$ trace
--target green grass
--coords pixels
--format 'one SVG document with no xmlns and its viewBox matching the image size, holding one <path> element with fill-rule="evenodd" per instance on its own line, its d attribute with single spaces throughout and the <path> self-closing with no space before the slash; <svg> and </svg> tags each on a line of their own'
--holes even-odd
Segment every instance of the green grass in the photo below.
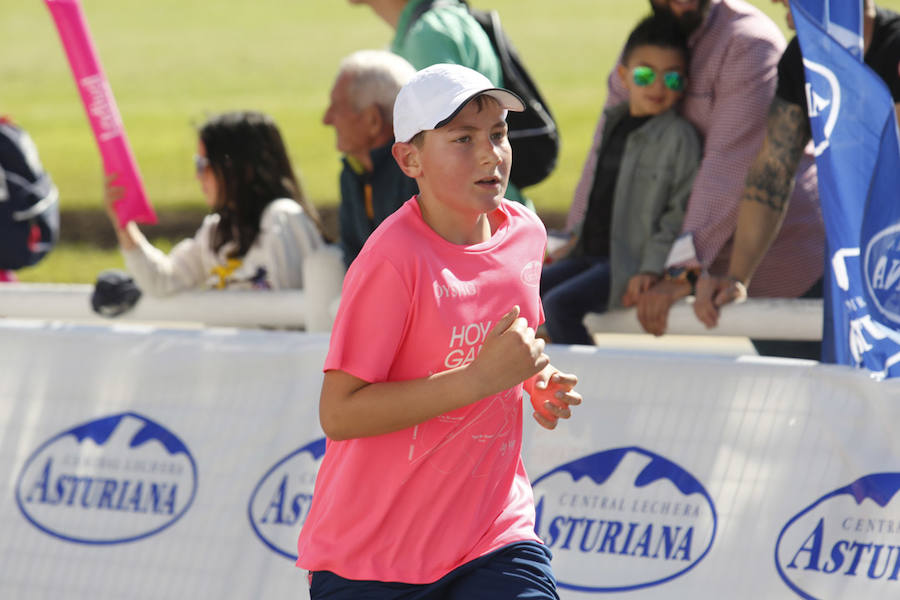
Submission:
<svg viewBox="0 0 900 600">
<path fill-rule="evenodd" d="M 21 282 L 85 283 L 94 283 L 99 273 L 107 269 L 125 269 L 124 261 L 118 249 L 104 249 L 84 243 L 74 243 L 60 246 L 52 251 L 37 265 L 17 271 L 16 276 Z M 173 245 L 171 240 L 163 239 L 152 239 L 153 244 L 167 253 Z"/>
<path fill-rule="evenodd" d="M 118 250 L 101 249 L 84 243 L 66 245 L 55 249 L 48 254 L 38 265 L 17 271 L 16 275 L 19 280 L 25 282 L 84 283 L 93 283 L 101 271 L 108 269 L 117 269 L 124 270 L 124 262 Z"/>
<path fill-rule="evenodd" d="M 365 6 L 353 6 L 344 0 L 230 0 L 219 3 L 194 0 L 83 0 L 84 9 L 153 205 L 161 212 L 202 203 L 190 162 L 196 146 L 193 125 L 210 113 L 236 109 L 257 109 L 273 115 L 283 131 L 295 165 L 313 202 L 321 206 L 337 204 L 338 157 L 333 147 L 333 132 L 320 121 L 339 59 L 357 49 L 386 47 L 393 32 Z M 630 27 L 650 9 L 647 0 L 473 0 L 472 5 L 499 9 L 508 32 L 528 64 L 559 121 L 563 144 L 558 170 L 543 183 L 527 190 L 539 211 L 565 211 L 569 205 L 604 97 L 606 77 Z M 41 1 L 0 0 L 0 38 L 5 42 L 0 57 L 0 113 L 9 114 L 29 130 L 38 145 L 42 159 L 60 188 L 62 208 L 100 208 L 101 167 L 98 153 L 50 14 Z M 64 272 L 52 267 L 70 248 L 61 248 L 35 269 L 21 273 L 22 278 L 63 278 Z M 783 9 L 767 0 L 752 1 L 782 25 Z M 114 253 L 89 253 L 83 261 L 111 262 L 117 258 Z M 883 4 L 900 9 L 900 0 L 891 0 Z"/>
</svg>

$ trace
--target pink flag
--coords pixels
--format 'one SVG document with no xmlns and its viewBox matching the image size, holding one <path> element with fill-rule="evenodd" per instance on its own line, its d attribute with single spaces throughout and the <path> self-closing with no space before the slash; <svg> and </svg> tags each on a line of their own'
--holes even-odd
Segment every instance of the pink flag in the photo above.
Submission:
<svg viewBox="0 0 900 600">
<path fill-rule="evenodd" d="M 129 221 L 156 224 L 156 216 L 147 199 L 141 177 L 127 138 L 114 97 L 99 60 L 79 0 L 45 0 L 55 22 L 101 154 L 104 170 L 107 175 L 118 174 L 117 184 L 124 188 L 124 195 L 114 206 L 121 226 L 125 226 Z"/>
</svg>

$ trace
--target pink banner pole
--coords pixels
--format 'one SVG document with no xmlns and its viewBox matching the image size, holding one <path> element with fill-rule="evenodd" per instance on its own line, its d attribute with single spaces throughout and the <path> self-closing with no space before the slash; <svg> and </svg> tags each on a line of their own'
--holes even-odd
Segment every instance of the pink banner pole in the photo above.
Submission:
<svg viewBox="0 0 900 600">
<path fill-rule="evenodd" d="M 117 184 L 124 188 L 123 197 L 113 205 L 122 227 L 130 221 L 145 223 L 157 223 L 156 215 L 146 196 L 142 180 L 122 123 L 121 117 L 110 86 L 101 65 L 79 0 L 44 0 L 54 20 L 69 62 L 78 89 L 102 157 L 104 171 L 107 175 L 118 174 Z"/>
</svg>

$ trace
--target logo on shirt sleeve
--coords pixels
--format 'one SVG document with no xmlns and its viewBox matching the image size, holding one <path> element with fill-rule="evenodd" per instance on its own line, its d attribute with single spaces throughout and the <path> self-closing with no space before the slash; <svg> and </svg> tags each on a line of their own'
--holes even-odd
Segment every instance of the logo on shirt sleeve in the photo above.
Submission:
<svg viewBox="0 0 900 600">
<path fill-rule="evenodd" d="M 529 287 L 538 287 L 540 283 L 540 278 L 542 269 L 542 265 L 538 260 L 534 260 L 527 263 L 522 270 L 520 276 L 522 282 Z"/>
</svg>

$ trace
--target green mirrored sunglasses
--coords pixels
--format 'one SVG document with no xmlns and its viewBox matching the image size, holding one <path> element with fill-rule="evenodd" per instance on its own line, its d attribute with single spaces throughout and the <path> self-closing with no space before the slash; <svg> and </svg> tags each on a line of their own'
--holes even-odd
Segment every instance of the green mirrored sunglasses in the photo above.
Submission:
<svg viewBox="0 0 900 600">
<path fill-rule="evenodd" d="M 656 71 L 650 67 L 646 66 L 637 66 L 632 71 L 633 80 L 636 85 L 643 87 L 651 85 L 656 80 Z M 676 71 L 668 71 L 663 74 L 663 80 L 664 84 L 668 89 L 678 92 L 683 91 L 685 84 L 685 76 Z"/>
</svg>

